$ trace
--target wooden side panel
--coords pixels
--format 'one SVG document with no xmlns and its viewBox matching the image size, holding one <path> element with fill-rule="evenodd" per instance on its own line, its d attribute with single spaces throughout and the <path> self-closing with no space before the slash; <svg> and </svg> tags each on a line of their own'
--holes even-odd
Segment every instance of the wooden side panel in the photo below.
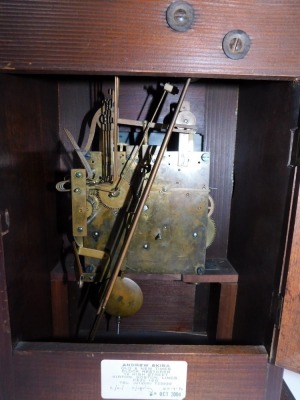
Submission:
<svg viewBox="0 0 300 400">
<path fill-rule="evenodd" d="M 58 152 L 57 123 L 57 84 L 50 79 L 16 76 L 5 76 L 1 74 L 0 79 L 0 184 L 1 188 L 0 209 L 8 209 L 10 217 L 10 232 L 5 238 L 5 247 L 7 287 L 11 320 L 11 328 L 14 339 L 50 337 L 51 331 L 50 273 L 59 256 L 58 236 L 56 229 L 56 193 L 55 189 Z"/>
<path fill-rule="evenodd" d="M 272 295 L 278 289 L 283 260 L 287 226 L 287 220 L 291 198 L 291 191 L 293 184 L 293 169 L 288 166 L 290 143 L 290 129 L 297 125 L 299 110 L 299 89 L 287 82 L 243 82 L 240 86 L 234 181 L 228 252 L 228 259 L 239 274 L 239 282 L 234 333 L 233 337 L 250 343 L 271 343 L 272 332 L 274 324 L 274 316 L 270 314 Z"/>
<path fill-rule="evenodd" d="M 117 345 L 105 345 L 97 344 L 93 345 L 39 344 L 19 344 L 14 354 L 14 359 L 16 367 L 16 398 L 22 400 L 63 400 L 67 399 L 78 400 L 84 397 L 90 400 L 101 400 L 100 373 L 100 363 L 102 359 L 133 360 L 149 360 L 184 361 L 188 362 L 187 387 L 187 400 L 234 400 L 249 399 L 264 400 L 266 394 L 267 368 L 267 357 L 263 347 L 254 347 L 214 346 L 181 346 Z"/>
<path fill-rule="evenodd" d="M 194 8 L 195 20 L 191 29 L 186 32 L 176 32 L 170 28 L 166 22 L 166 11 L 171 1 L 167 0 L 129 0 L 75 1 L 61 0 L 41 1 L 1 0 L 0 33 L 0 68 L 4 71 L 35 71 L 134 74 L 168 74 L 172 75 L 245 77 L 250 76 L 265 77 L 276 76 L 287 78 L 300 76 L 299 57 L 300 38 L 298 32 L 300 17 L 300 3 L 296 0 L 259 1 L 255 0 L 215 1 L 194 0 L 190 2 Z M 226 33 L 235 29 L 244 30 L 250 36 L 251 48 L 245 59 L 232 61 L 222 51 L 222 42 Z"/>
<path fill-rule="evenodd" d="M 11 342 L 10 321 L 9 315 L 7 294 L 6 283 L 6 278 L 4 262 L 4 254 L 2 236 L 1 221 L 0 217 L 0 399 L 8 399 L 12 398 L 12 346 Z"/>
<path fill-rule="evenodd" d="M 281 321 L 277 351 L 276 356 L 276 364 L 294 371 L 300 372 L 300 299 L 300 215 L 300 193 L 298 196 L 298 204 L 295 219 L 294 231 L 293 236 L 286 287 L 284 298 L 283 312 Z"/>
</svg>

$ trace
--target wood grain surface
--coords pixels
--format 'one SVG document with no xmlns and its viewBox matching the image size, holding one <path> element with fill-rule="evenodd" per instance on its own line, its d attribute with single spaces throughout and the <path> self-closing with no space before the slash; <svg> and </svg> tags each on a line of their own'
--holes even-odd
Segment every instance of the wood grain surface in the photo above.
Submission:
<svg viewBox="0 0 300 400">
<path fill-rule="evenodd" d="M 193 0 L 189 2 L 195 10 L 195 19 L 191 29 L 186 32 L 176 32 L 169 27 L 166 21 L 166 11 L 171 1 L 149 0 L 145 1 L 133 0 L 100 0 L 76 1 L 60 0 L 40 1 L 2 0 L 0 18 L 0 67 L 3 71 L 62 72 L 74 73 L 156 75 L 223 77 L 295 78 L 300 76 L 300 37 L 298 33 L 300 17 L 300 3 L 296 0 L 269 0 L 263 1 L 245 0 Z M 251 42 L 250 51 L 244 59 L 235 61 L 228 58 L 222 50 L 222 42 L 226 33 L 238 29 L 243 30 L 249 35 Z"/>
<path fill-rule="evenodd" d="M 299 283 L 300 269 L 300 193 L 298 199 L 298 205 L 295 220 L 294 231 L 290 257 L 289 268 L 287 279 L 281 323 L 276 358 L 276 364 L 298 372 L 300 372 L 300 338 L 299 334 L 300 328 L 300 287 Z"/>
<path fill-rule="evenodd" d="M 83 396 L 90 400 L 100 399 L 100 363 L 102 359 L 129 360 L 167 360 L 186 361 L 188 365 L 187 386 L 187 400 L 226 400 L 234 400 L 247 399 L 264 400 L 266 392 L 267 372 L 267 357 L 263 347 L 215 346 L 137 345 L 109 345 L 93 344 L 83 345 L 57 343 L 53 344 L 33 343 L 20 343 L 14 355 L 16 370 L 16 398 L 24 400 L 30 399 L 41 400 L 82 399 Z"/>
<path fill-rule="evenodd" d="M 0 399 L 9 399 L 12 387 L 12 347 L 11 340 L 10 321 L 8 307 L 7 308 L 8 303 L 6 283 L 6 275 L 4 265 L 4 251 L 2 238 L 2 234 L 1 219 L 0 220 L 0 322 L 0 355 Z"/>
</svg>

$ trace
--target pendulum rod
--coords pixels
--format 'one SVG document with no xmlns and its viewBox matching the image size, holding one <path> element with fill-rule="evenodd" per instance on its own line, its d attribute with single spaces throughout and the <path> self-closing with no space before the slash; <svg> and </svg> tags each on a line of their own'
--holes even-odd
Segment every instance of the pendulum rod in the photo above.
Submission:
<svg viewBox="0 0 300 400">
<path fill-rule="evenodd" d="M 105 311 L 106 306 L 123 263 L 132 238 L 144 206 L 148 197 L 155 178 L 157 173 L 170 138 L 176 121 L 191 80 L 192 79 L 188 78 L 182 91 L 173 117 L 165 136 L 150 174 L 148 180 L 137 207 L 131 223 L 129 227 L 117 260 L 108 284 L 107 284 L 98 308 L 95 320 L 89 336 L 89 341 L 94 341 L 101 319 Z"/>
<path fill-rule="evenodd" d="M 120 81 L 119 77 L 115 76 L 115 80 L 113 98 L 113 107 L 114 105 L 113 112 L 114 112 L 113 117 L 113 131 L 112 150 L 111 148 L 112 154 L 112 163 L 113 165 L 112 180 L 114 183 L 117 178 L 118 174 L 117 173 L 117 168 L 118 146 L 119 139 L 118 134 L 118 128 L 119 106 L 119 87 Z"/>
<path fill-rule="evenodd" d="M 162 103 L 165 97 L 168 92 L 165 88 L 157 106 L 154 112 L 150 121 L 149 123 L 148 121 L 143 131 L 143 136 L 141 141 L 136 150 L 132 150 L 134 151 L 134 153 L 130 159 L 128 160 L 128 164 L 125 168 L 121 175 L 119 180 L 115 188 L 114 187 L 114 192 L 117 192 L 122 182 L 126 177 L 127 174 L 130 169 L 132 163 L 134 162 L 135 154 L 138 154 L 143 144 L 148 144 L 148 133 L 150 128 L 153 124 L 153 122 Z"/>
</svg>

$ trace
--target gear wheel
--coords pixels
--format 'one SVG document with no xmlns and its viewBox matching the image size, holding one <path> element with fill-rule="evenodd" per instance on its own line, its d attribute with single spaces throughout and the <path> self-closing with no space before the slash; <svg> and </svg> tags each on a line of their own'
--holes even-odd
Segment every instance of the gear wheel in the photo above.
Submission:
<svg viewBox="0 0 300 400">
<path fill-rule="evenodd" d="M 206 239 L 206 248 L 208 248 L 213 242 L 215 238 L 216 234 L 216 226 L 214 220 L 209 217 L 208 218 L 207 222 Z"/>
<path fill-rule="evenodd" d="M 208 217 L 211 217 L 212 213 L 213 214 L 215 207 L 215 203 L 212 197 L 209 194 L 208 199 Z"/>
<path fill-rule="evenodd" d="M 87 218 L 90 219 L 96 212 L 99 206 L 99 202 L 98 198 L 94 195 L 89 195 L 87 199 Z"/>
<path fill-rule="evenodd" d="M 196 118 L 194 114 L 191 111 L 187 110 L 182 110 L 184 111 L 180 111 L 176 120 L 177 125 L 178 124 L 187 125 L 187 128 L 189 125 L 192 126 L 196 125 Z"/>
</svg>

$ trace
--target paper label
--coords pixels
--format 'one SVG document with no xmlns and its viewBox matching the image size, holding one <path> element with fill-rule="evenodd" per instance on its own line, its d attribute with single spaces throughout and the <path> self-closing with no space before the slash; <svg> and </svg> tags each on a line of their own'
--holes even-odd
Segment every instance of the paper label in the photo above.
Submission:
<svg viewBox="0 0 300 400">
<path fill-rule="evenodd" d="M 183 361 L 122 360 L 102 360 L 101 365 L 101 393 L 102 399 L 143 400 L 183 400 L 186 396 L 187 368 L 187 362 Z"/>
</svg>

